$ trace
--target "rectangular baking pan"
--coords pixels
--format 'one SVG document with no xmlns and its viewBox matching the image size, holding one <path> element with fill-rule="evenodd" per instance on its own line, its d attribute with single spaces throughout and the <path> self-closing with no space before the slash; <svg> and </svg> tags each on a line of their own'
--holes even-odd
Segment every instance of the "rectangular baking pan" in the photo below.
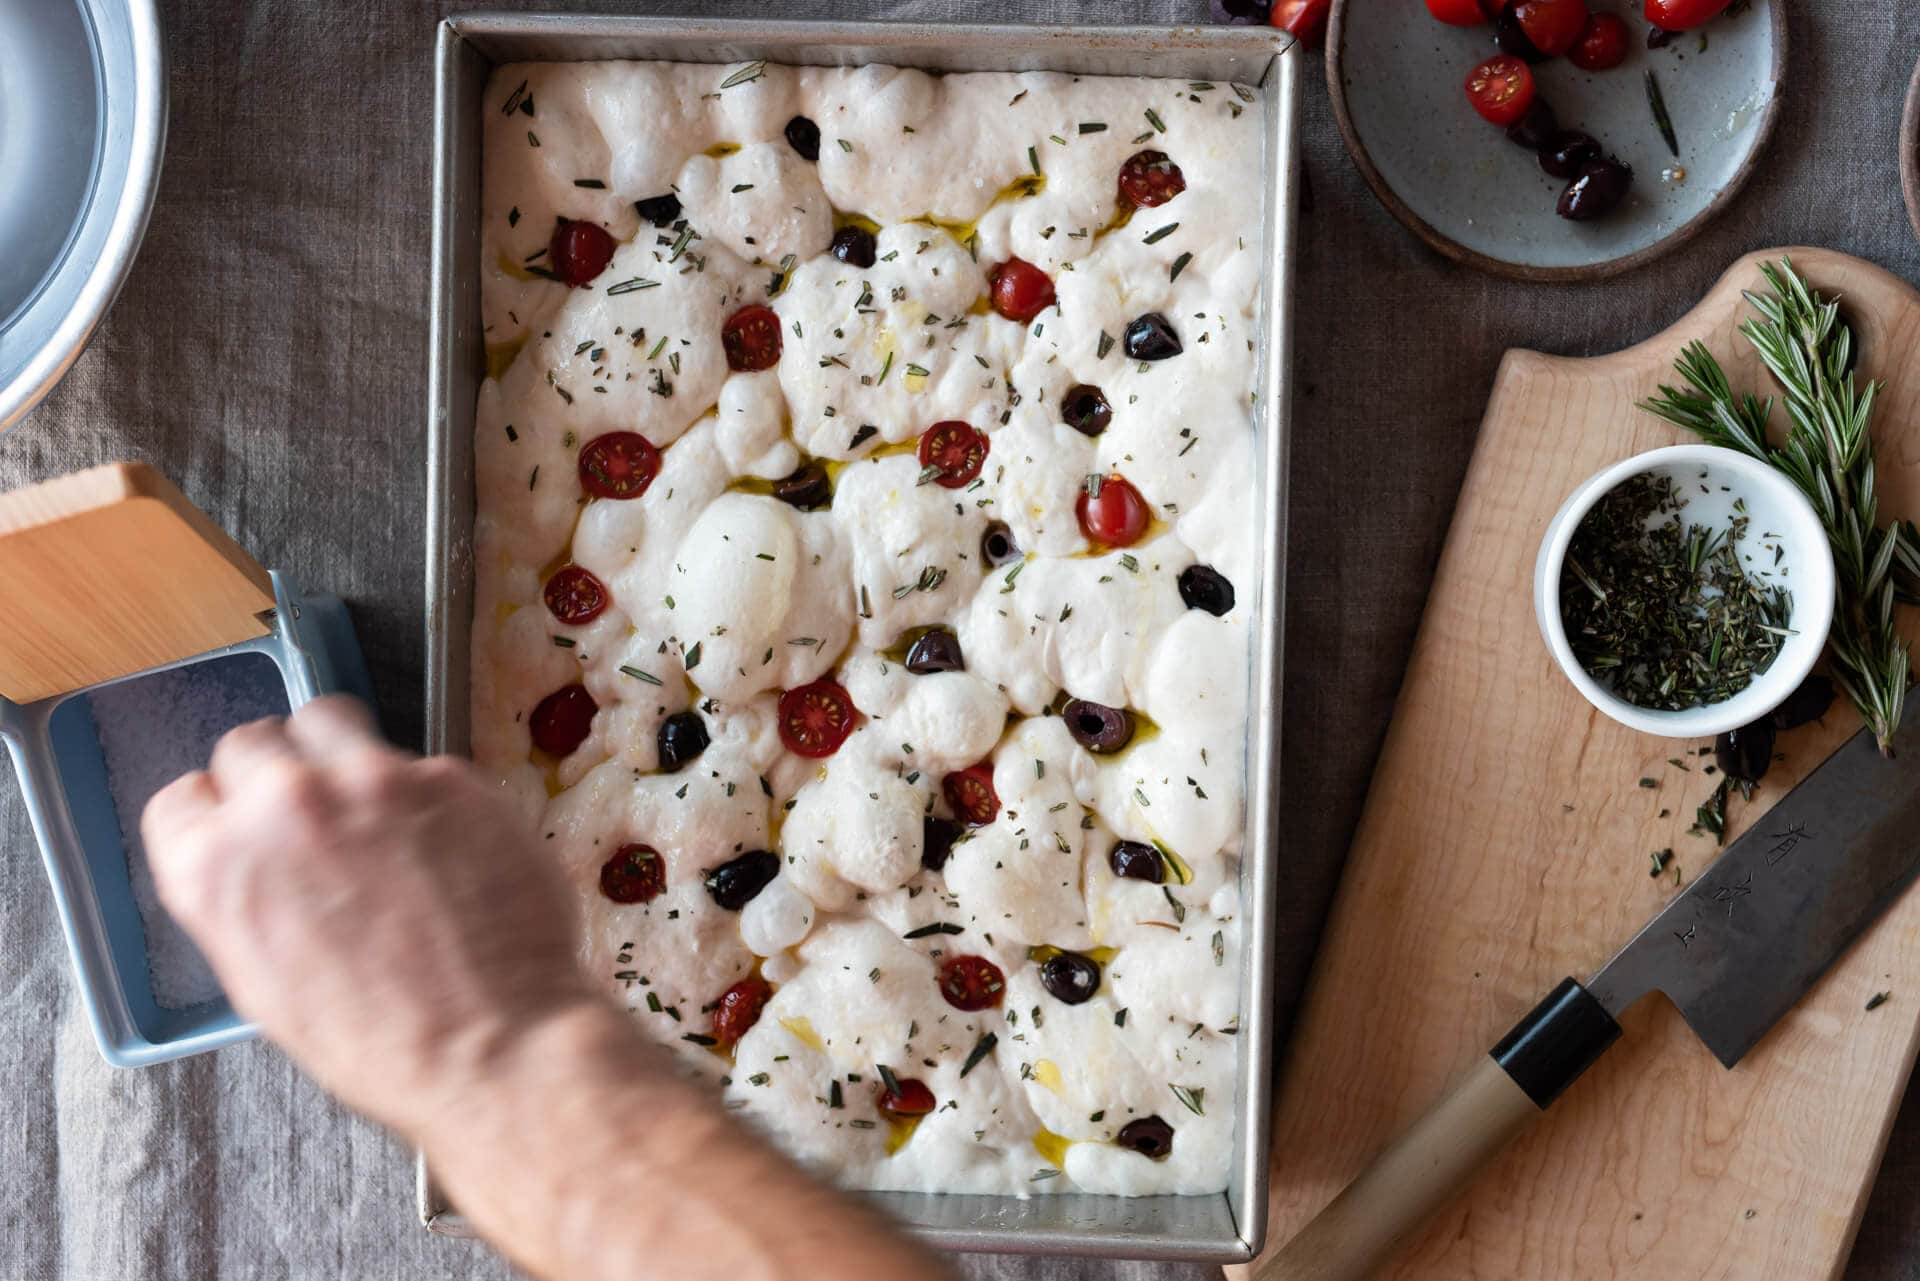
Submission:
<svg viewBox="0 0 1920 1281">
<path fill-rule="evenodd" d="M 1247 944 L 1243 955 L 1237 1144 L 1228 1191 L 1212 1196 L 1126 1198 L 1085 1194 L 1013 1197 L 880 1193 L 873 1199 L 932 1247 L 952 1250 L 1231 1262 L 1250 1259 L 1264 1242 L 1272 1046 L 1270 1020 L 1277 840 L 1294 227 L 1298 61 L 1284 33 L 1262 28 L 1198 27 L 1164 28 L 797 22 L 470 13 L 443 21 L 437 40 L 428 461 L 426 746 L 431 753 L 465 754 L 469 745 L 469 656 L 474 498 L 472 438 L 476 392 L 486 369 L 479 315 L 481 97 L 492 66 L 505 62 L 628 59 L 728 63 L 761 59 L 795 65 L 895 64 L 936 71 L 1025 70 L 1236 81 L 1263 89 L 1264 250 L 1269 265 L 1262 292 L 1256 416 L 1261 474 L 1255 510 L 1266 555 L 1256 597 L 1243 892 Z M 449 1236 L 473 1234 L 421 1163 L 417 1211 L 428 1230 Z"/>
</svg>

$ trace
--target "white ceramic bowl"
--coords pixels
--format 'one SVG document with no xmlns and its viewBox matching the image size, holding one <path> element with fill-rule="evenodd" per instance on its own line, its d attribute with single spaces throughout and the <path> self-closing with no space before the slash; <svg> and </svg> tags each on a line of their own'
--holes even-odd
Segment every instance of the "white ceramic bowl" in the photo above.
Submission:
<svg viewBox="0 0 1920 1281">
<path fill-rule="evenodd" d="M 1602 470 L 1578 487 L 1550 521 L 1535 564 L 1534 598 L 1537 621 L 1550 651 L 1567 677 L 1596 708 L 1630 728 L 1669 738 L 1703 738 L 1746 725 L 1772 711 L 1804 681 L 1823 651 L 1833 617 L 1836 578 L 1830 545 L 1814 508 L 1791 482 L 1771 466 L 1732 450 L 1706 445 L 1679 445 L 1638 454 Z M 1568 546 L 1581 522 L 1602 497 L 1637 473 L 1672 474 L 1690 500 L 1680 519 L 1714 528 L 1725 527 L 1733 500 L 1742 499 L 1751 522 L 1741 545 L 1755 553 L 1747 568 L 1753 576 L 1772 575 L 1791 593 L 1791 629 L 1772 665 L 1737 695 L 1724 701 L 1682 711 L 1651 710 L 1626 702 L 1584 670 L 1572 650 L 1561 615 L 1560 586 Z M 1772 550 L 1758 554 L 1762 541 L 1782 549 L 1777 565 Z"/>
</svg>

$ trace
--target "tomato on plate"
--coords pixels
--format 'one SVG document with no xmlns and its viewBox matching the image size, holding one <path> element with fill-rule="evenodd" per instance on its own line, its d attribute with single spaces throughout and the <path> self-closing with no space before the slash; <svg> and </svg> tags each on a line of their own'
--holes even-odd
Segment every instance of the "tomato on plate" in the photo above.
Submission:
<svg viewBox="0 0 1920 1281">
<path fill-rule="evenodd" d="M 1056 299 L 1052 281 L 1036 266 L 1018 258 L 1011 258 L 993 267 L 989 274 L 991 306 L 1002 316 L 1023 324 L 1033 319 Z"/>
<path fill-rule="evenodd" d="M 877 1096 L 876 1105 L 880 1111 L 898 1117 L 917 1117 L 931 1114 L 938 1103 L 930 1088 L 918 1079 L 898 1079 L 888 1070 L 882 1069 L 883 1085 Z"/>
<path fill-rule="evenodd" d="M 730 1047 L 739 1041 L 757 1022 L 765 1005 L 772 995 L 772 987 L 756 974 L 729 986 L 716 1003 L 712 1013 L 711 1037 L 723 1047 Z"/>
<path fill-rule="evenodd" d="M 1332 0 L 1275 0 L 1270 11 L 1270 24 L 1288 31 L 1304 44 L 1315 45 L 1320 42 L 1330 11 Z"/>
<path fill-rule="evenodd" d="M 1090 541 L 1110 547 L 1127 547 L 1135 543 L 1147 530 L 1151 517 L 1147 503 L 1134 486 L 1118 473 L 1090 478 L 1077 500 L 1076 513 L 1082 532 Z"/>
<path fill-rule="evenodd" d="M 555 757 L 567 757 L 584 742 L 590 732 L 592 720 L 598 709 L 597 703 L 582 684 L 574 683 L 547 695 L 535 708 L 530 718 L 530 730 L 535 747 Z"/>
<path fill-rule="evenodd" d="M 754 372 L 769 369 L 780 360 L 783 344 L 779 315 L 767 306 L 756 304 L 736 310 L 723 324 L 722 340 L 729 366 L 733 371 Z"/>
<path fill-rule="evenodd" d="M 1541 54 L 1551 58 L 1565 54 L 1579 42 L 1585 30 L 1588 16 L 1585 0 L 1521 0 L 1515 7 L 1515 16 L 1521 28 Z"/>
<path fill-rule="evenodd" d="M 963 488 L 979 476 L 990 447 L 988 438 L 965 421 L 950 420 L 936 423 L 922 435 L 918 448 L 918 457 L 923 469 L 937 469 L 937 474 L 930 477 L 940 486 L 951 489 Z"/>
<path fill-rule="evenodd" d="M 966 826 L 977 828 L 991 823 L 997 816 L 1000 804 L 993 782 L 992 762 L 984 761 L 945 776 L 942 787 L 946 800 L 957 816 Z"/>
<path fill-rule="evenodd" d="M 615 249 L 615 241 L 605 229 L 594 223 L 561 218 L 557 220 L 549 243 L 548 256 L 552 273 L 571 288 L 587 285 L 602 272 L 610 261 Z"/>
<path fill-rule="evenodd" d="M 1425 0 L 1431 16 L 1444 24 L 1460 26 L 1476 26 L 1487 22 L 1490 16 L 1481 0 Z"/>
<path fill-rule="evenodd" d="M 949 956 L 940 963 L 938 982 L 941 994 L 949 1005 L 966 1012 L 977 1012 L 1000 1006 L 1004 998 L 1005 978 L 999 967 L 983 956 Z"/>
<path fill-rule="evenodd" d="M 823 758 L 836 752 L 854 728 L 857 711 L 847 691 L 830 679 L 824 678 L 784 692 L 778 702 L 778 730 L 783 743 L 789 751 L 807 758 Z"/>
<path fill-rule="evenodd" d="M 546 605 L 557 620 L 567 625 L 583 625 L 596 619 L 607 607 L 609 596 L 604 584 L 591 572 L 577 565 L 569 564 L 558 569 L 545 585 L 543 594 Z"/>
<path fill-rule="evenodd" d="M 660 451 L 648 440 L 638 433 L 615 431 L 597 437 L 581 448 L 577 468 L 583 490 L 593 497 L 612 500 L 632 500 L 644 494 L 659 470 L 661 460 Z"/>
<path fill-rule="evenodd" d="M 1465 90 L 1475 110 L 1488 122 L 1503 127 L 1510 126 L 1523 116 L 1532 103 L 1536 92 L 1534 78 L 1528 66 L 1519 58 L 1503 54 L 1489 58 L 1474 69 L 1465 81 Z"/>
<path fill-rule="evenodd" d="M 1645 0 L 1645 15 L 1648 21 L 1667 31 L 1684 31 L 1703 25 L 1728 8 L 1731 0 Z"/>
<path fill-rule="evenodd" d="M 1143 150 L 1128 158 L 1123 164 L 1118 177 L 1119 199 L 1138 207 L 1155 207 L 1165 204 L 1183 192 L 1186 186 L 1182 171 L 1163 151 Z"/>
<path fill-rule="evenodd" d="M 1609 70 L 1622 64 L 1629 54 L 1630 36 L 1626 22 L 1613 13 L 1591 14 L 1581 39 L 1568 53 L 1569 62 L 1582 69 L 1592 71 Z"/>
<path fill-rule="evenodd" d="M 622 845 L 602 866 L 599 876 L 599 883 L 602 894 L 612 901 L 624 904 L 649 902 L 666 889 L 666 872 L 664 860 L 653 846 L 637 843 Z"/>
</svg>

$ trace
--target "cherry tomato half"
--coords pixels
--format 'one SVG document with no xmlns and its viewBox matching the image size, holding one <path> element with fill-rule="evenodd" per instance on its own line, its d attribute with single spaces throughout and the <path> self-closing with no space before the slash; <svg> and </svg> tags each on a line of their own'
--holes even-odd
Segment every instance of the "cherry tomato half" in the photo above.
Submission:
<svg viewBox="0 0 1920 1281">
<path fill-rule="evenodd" d="M 847 691 L 833 680 L 824 678 L 784 692 L 778 703 L 778 730 L 783 743 L 789 751 L 807 758 L 823 758 L 836 752 L 854 728 L 857 711 Z"/>
<path fill-rule="evenodd" d="M 757 304 L 742 308 L 728 317 L 723 326 L 722 338 L 729 366 L 734 371 L 751 372 L 769 369 L 777 363 L 781 355 L 783 343 L 779 316 L 771 308 Z"/>
<path fill-rule="evenodd" d="M 995 266 L 989 274 L 991 305 L 1002 316 L 1023 324 L 1030 321 L 1056 300 L 1053 282 L 1037 266 L 1017 258 L 1011 258 Z"/>
<path fill-rule="evenodd" d="M 1270 24 L 1288 31 L 1303 43 L 1313 47 L 1320 43 L 1330 11 L 1332 0 L 1275 0 L 1270 11 Z"/>
<path fill-rule="evenodd" d="M 1094 493 L 1092 480 L 1082 491 L 1076 505 L 1076 513 L 1082 532 L 1090 541 L 1110 547 L 1127 547 L 1138 541 L 1148 528 L 1151 516 L 1147 503 L 1134 486 L 1118 474 L 1110 474 L 1099 479 L 1098 492 Z"/>
<path fill-rule="evenodd" d="M 1484 24 L 1490 17 L 1481 0 L 1425 0 L 1431 16 L 1444 24 L 1460 26 L 1475 26 Z"/>
<path fill-rule="evenodd" d="M 923 468 L 937 468 L 939 474 L 933 477 L 934 483 L 949 489 L 963 488 L 979 476 L 990 447 L 988 438 L 964 421 L 951 420 L 936 423 L 922 435 L 918 448 L 918 458 Z"/>
<path fill-rule="evenodd" d="M 993 769 L 990 762 L 981 762 L 962 770 L 946 775 L 941 785 L 946 799 L 958 818 L 967 826 L 976 828 L 986 826 L 997 817 L 1000 804 L 993 782 Z"/>
<path fill-rule="evenodd" d="M 602 894 L 612 901 L 625 904 L 649 902 L 666 889 L 666 870 L 664 860 L 654 847 L 637 842 L 621 846 L 602 866 L 599 876 L 599 884 Z"/>
<path fill-rule="evenodd" d="M 557 570 L 545 585 L 543 594 L 546 605 L 557 620 L 567 625 L 583 625 L 592 621 L 605 611 L 609 600 L 606 588 L 594 574 L 578 565 L 568 564 Z"/>
<path fill-rule="evenodd" d="M 1521 59 L 1503 54 L 1487 59 L 1471 72 L 1465 83 L 1465 90 L 1474 108 L 1485 120 L 1502 127 L 1511 125 L 1523 116 L 1535 97 L 1535 82 L 1530 69 Z"/>
<path fill-rule="evenodd" d="M 757 1022 L 765 1005 L 772 995 L 772 987 L 759 976 L 751 976 L 730 986 L 717 1001 L 712 1014 L 711 1035 L 721 1046 L 733 1046 Z"/>
<path fill-rule="evenodd" d="M 594 223 L 561 218 L 557 220 L 549 245 L 550 270 L 569 287 L 579 287 L 588 284 L 606 268 L 615 250 L 615 241 L 605 229 Z"/>
<path fill-rule="evenodd" d="M 576 683 L 559 689 L 542 699 L 531 715 L 529 724 L 534 746 L 555 757 L 565 757 L 578 748 L 587 738 L 598 706 L 584 685 Z"/>
<path fill-rule="evenodd" d="M 966 1012 L 976 1012 L 1000 1006 L 1004 998 L 1005 978 L 999 967 L 983 956 L 949 956 L 940 963 L 938 982 L 941 994 L 949 1005 Z"/>
<path fill-rule="evenodd" d="M 595 438 L 581 449 L 578 461 L 578 474 L 583 489 L 593 497 L 614 500 L 632 500 L 644 494 L 658 472 L 661 460 L 659 450 L 643 436 L 632 432 L 611 432 Z"/>
<path fill-rule="evenodd" d="M 928 1115 L 936 1109 L 937 1101 L 930 1088 L 918 1079 L 894 1079 L 891 1085 L 883 1085 L 877 1096 L 876 1105 L 880 1111 L 899 1117 L 916 1117 Z"/>
<path fill-rule="evenodd" d="M 1118 177 L 1118 193 L 1121 201 L 1140 207 L 1157 207 L 1173 199 L 1185 190 L 1186 185 L 1182 171 L 1163 151 L 1143 150 L 1128 158 L 1123 164 Z"/>
<path fill-rule="evenodd" d="M 1515 16 L 1523 31 L 1544 56 L 1553 57 L 1565 54 L 1579 42 L 1586 28 L 1588 15 L 1585 0 L 1520 0 L 1515 9 Z"/>
<path fill-rule="evenodd" d="M 1628 27 L 1622 19 L 1610 12 L 1590 15 L 1582 38 L 1567 54 L 1574 66 L 1590 71 L 1609 70 L 1622 64 L 1628 56 L 1631 41 Z"/>
<path fill-rule="evenodd" d="M 1644 12 L 1648 21 L 1667 31 L 1684 31 L 1703 25 L 1728 8 L 1732 0 L 1645 0 Z"/>
</svg>

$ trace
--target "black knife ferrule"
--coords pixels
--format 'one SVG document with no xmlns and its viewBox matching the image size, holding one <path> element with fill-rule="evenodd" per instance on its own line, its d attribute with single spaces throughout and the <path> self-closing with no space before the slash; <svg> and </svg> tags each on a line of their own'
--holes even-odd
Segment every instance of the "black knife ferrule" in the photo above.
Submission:
<svg viewBox="0 0 1920 1281">
<path fill-rule="evenodd" d="M 1599 1058 L 1622 1031 L 1606 1009 L 1578 982 L 1568 977 L 1492 1049 L 1491 1056 L 1543 1111 Z"/>
</svg>

